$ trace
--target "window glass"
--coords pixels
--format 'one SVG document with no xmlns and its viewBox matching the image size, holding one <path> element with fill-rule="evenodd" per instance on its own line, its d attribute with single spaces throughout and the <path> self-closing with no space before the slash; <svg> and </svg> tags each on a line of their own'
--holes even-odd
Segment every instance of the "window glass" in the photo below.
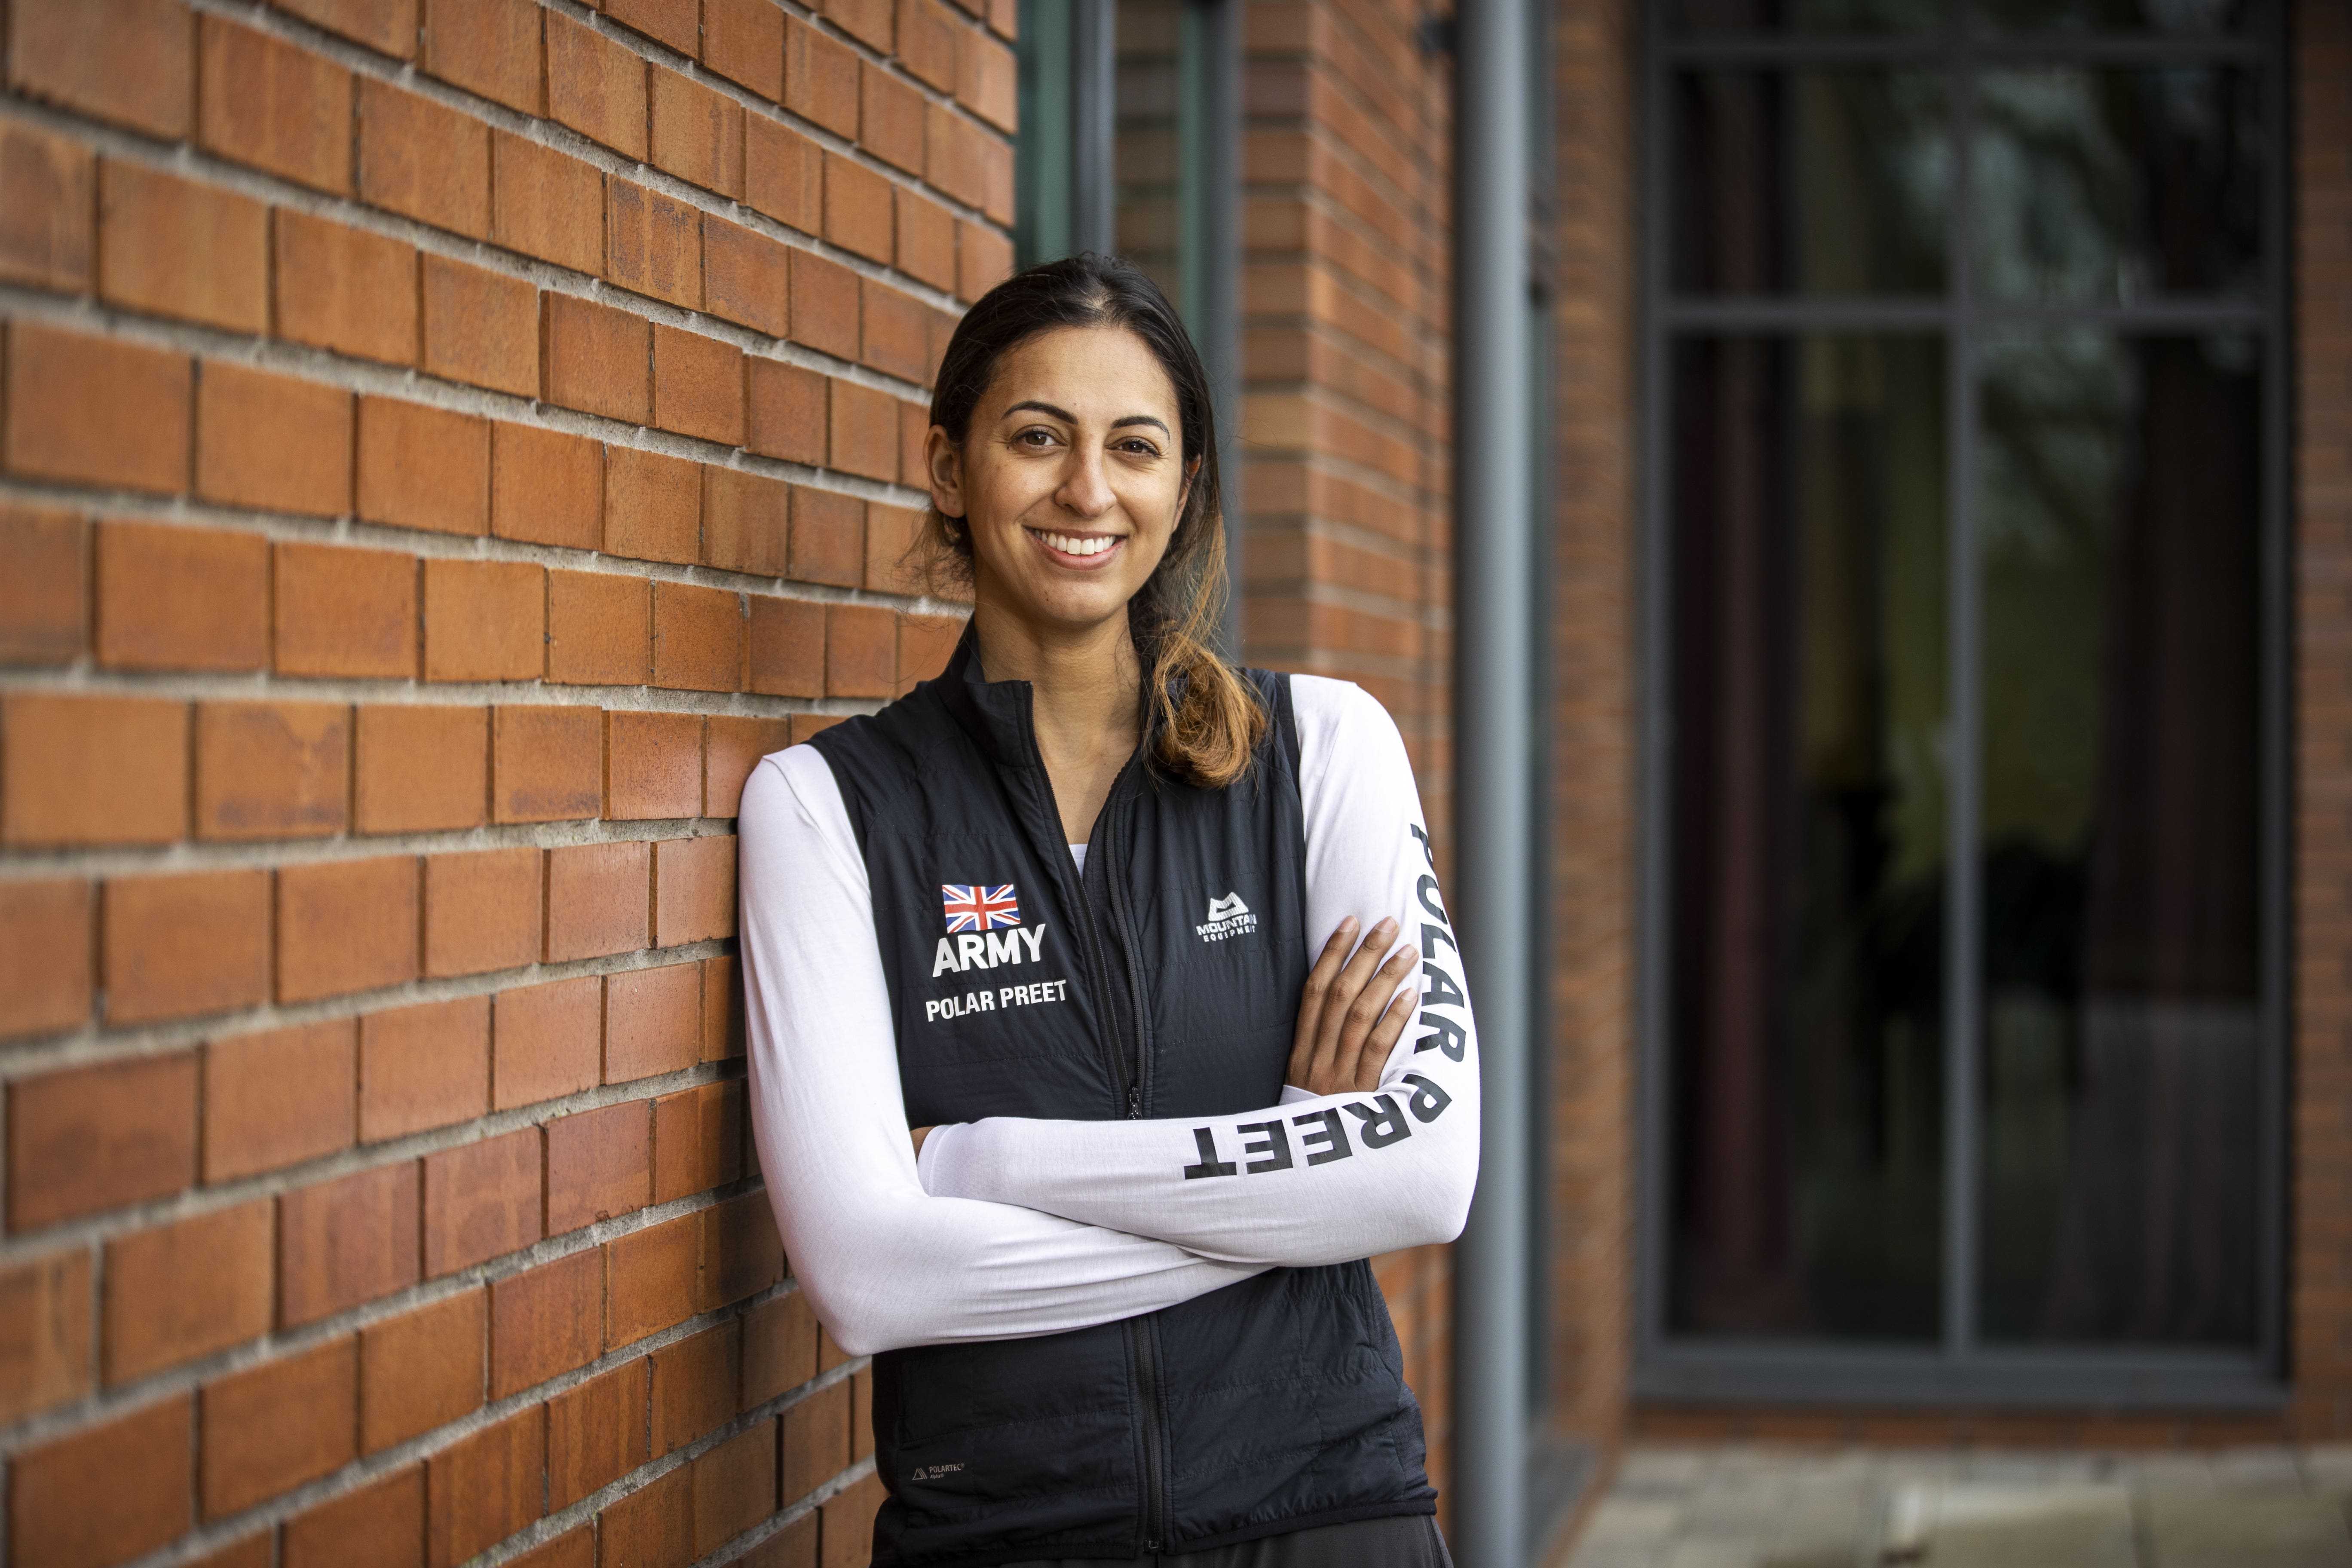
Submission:
<svg viewBox="0 0 2352 1568">
<path fill-rule="evenodd" d="M 1978 16 L 1992 26 L 2026 30 L 2074 30 L 2148 31 L 2175 34 L 2211 33 L 2245 26 L 2256 8 L 2252 0 L 1976 0 Z"/>
<path fill-rule="evenodd" d="M 1947 0 L 1673 0 L 1669 25 L 1677 30 L 1698 35 L 1789 29 L 1804 33 L 1864 33 L 1915 31 L 1940 26 L 1946 22 Z"/>
</svg>

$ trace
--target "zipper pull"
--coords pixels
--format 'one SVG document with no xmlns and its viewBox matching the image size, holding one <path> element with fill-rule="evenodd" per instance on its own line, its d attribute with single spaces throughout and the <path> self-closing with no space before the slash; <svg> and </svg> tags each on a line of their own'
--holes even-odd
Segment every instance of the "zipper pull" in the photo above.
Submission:
<svg viewBox="0 0 2352 1568">
<path fill-rule="evenodd" d="M 1128 1119 L 1138 1120 L 1143 1116 L 1140 1102 L 1139 1086 L 1130 1086 L 1128 1094 Z"/>
</svg>

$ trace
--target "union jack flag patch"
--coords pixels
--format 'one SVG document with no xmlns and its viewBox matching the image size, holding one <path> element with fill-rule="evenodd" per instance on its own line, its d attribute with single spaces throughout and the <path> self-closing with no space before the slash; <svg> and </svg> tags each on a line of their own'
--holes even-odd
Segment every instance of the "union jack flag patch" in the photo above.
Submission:
<svg viewBox="0 0 2352 1568">
<path fill-rule="evenodd" d="M 1015 887 L 1012 883 L 993 887 L 943 883 L 942 889 L 946 930 L 950 932 L 988 931 L 994 928 L 1018 926 L 1021 922 Z"/>
</svg>

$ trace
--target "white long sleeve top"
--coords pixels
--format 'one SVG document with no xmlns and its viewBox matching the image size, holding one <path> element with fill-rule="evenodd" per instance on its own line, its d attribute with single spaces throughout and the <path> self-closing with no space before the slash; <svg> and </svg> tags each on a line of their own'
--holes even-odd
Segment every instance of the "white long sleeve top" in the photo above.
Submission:
<svg viewBox="0 0 2352 1568">
<path fill-rule="evenodd" d="M 764 758 L 747 783 L 740 809 L 740 929 L 755 1142 L 793 1274 L 838 1343 L 857 1355 L 916 1344 L 1046 1335 L 1157 1310 L 1279 1266 L 1318 1266 L 1454 1237 L 1463 1226 L 1476 1173 L 1479 1106 L 1475 1026 L 1408 759 L 1393 721 L 1373 699 L 1351 683 L 1294 675 L 1306 844 L 1307 952 L 1315 953 L 1347 915 L 1369 928 L 1386 914 L 1423 952 L 1420 1005 L 1372 1092 L 1318 1097 L 1286 1089 L 1280 1105 L 1233 1117 L 1076 1121 L 998 1118 L 934 1129 L 916 1160 L 902 1097 L 890 999 L 875 931 L 866 870 L 839 790 L 823 756 L 804 744 Z"/>
</svg>

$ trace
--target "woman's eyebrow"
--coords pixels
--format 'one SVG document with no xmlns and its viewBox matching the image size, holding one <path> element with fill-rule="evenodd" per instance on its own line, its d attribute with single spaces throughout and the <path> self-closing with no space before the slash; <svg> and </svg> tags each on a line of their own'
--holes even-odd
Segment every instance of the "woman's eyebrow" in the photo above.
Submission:
<svg viewBox="0 0 2352 1568">
<path fill-rule="evenodd" d="M 1148 425 L 1159 428 L 1164 436 L 1170 434 L 1169 427 L 1157 417 L 1142 415 L 1132 415 L 1113 421 L 1110 427 L 1114 429 L 1133 426 Z"/>
<path fill-rule="evenodd" d="M 1008 416 L 1024 410 L 1033 410 L 1041 412 L 1069 424 L 1078 424 L 1076 417 L 1066 410 L 1039 400 L 1023 400 L 1009 405 L 1004 412 Z"/>
</svg>

